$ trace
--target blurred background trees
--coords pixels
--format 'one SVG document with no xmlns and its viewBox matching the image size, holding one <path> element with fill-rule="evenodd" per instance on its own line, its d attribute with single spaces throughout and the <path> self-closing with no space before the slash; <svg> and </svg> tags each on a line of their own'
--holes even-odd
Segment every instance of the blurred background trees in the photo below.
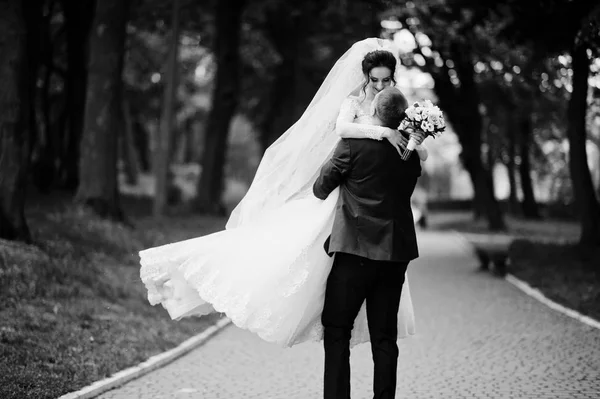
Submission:
<svg viewBox="0 0 600 399">
<path fill-rule="evenodd" d="M 119 202 L 117 175 L 118 145 L 118 137 L 123 134 L 124 127 L 123 106 L 123 83 L 122 76 L 124 59 L 129 0 L 107 0 L 98 2 L 95 11 L 88 42 L 89 52 L 87 71 L 84 121 L 80 140 L 78 185 L 75 200 L 91 208 L 101 216 L 110 217 L 120 221 L 123 217 Z"/>
<path fill-rule="evenodd" d="M 587 114 L 597 95 L 598 6 L 587 2 L 551 1 L 518 2 L 513 1 L 485 2 L 449 1 L 397 2 L 386 14 L 392 27 L 386 34 L 399 38 L 408 44 L 404 64 L 416 66 L 432 76 L 434 94 L 449 118 L 461 144 L 460 160 L 472 179 L 475 215 L 486 214 L 490 229 L 503 229 L 502 213 L 495 196 L 493 171 L 499 160 L 506 166 L 509 184 L 508 209 L 514 211 L 519 191 L 522 198 L 521 215 L 530 218 L 541 217 L 534 189 L 533 174 L 540 176 L 552 160 L 549 148 L 568 143 L 568 151 L 560 151 L 568 161 L 572 196 L 577 207 L 582 229 L 581 244 L 599 246 L 598 181 L 592 182 L 587 155 Z M 560 202 L 563 198 L 546 198 L 546 202 Z M 560 179 L 556 171 L 548 177 L 553 180 Z M 518 188 L 515 171 L 517 166 L 520 184 Z M 595 136 L 599 128 L 594 124 Z"/>
<path fill-rule="evenodd" d="M 0 64 L 0 238 L 31 240 L 23 212 L 27 197 L 61 195 L 112 219 L 125 219 L 119 196 L 143 196 L 156 198 L 156 216 L 179 210 L 223 215 L 235 205 L 250 184 L 262 153 L 300 116 L 336 59 L 355 41 L 374 36 L 390 38 L 400 46 L 403 69 L 401 88 L 413 99 L 429 96 L 442 107 L 452 126 L 441 138 L 428 143 L 433 156 L 423 165 L 428 175 L 423 178 L 432 206 L 470 205 L 475 217 L 485 219 L 491 230 L 504 230 L 506 213 L 535 220 L 553 215 L 580 219 L 582 245 L 600 246 L 600 91 L 598 41 L 599 7 L 590 2 L 538 0 L 530 2 L 511 0 L 483 2 L 473 0 L 381 1 L 353 0 L 288 2 L 281 0 L 236 0 L 232 2 L 185 0 L 163 2 L 156 0 L 103 1 L 85 0 L 37 0 L 24 3 L 14 0 L 3 0 L 0 21 Z"/>
</svg>

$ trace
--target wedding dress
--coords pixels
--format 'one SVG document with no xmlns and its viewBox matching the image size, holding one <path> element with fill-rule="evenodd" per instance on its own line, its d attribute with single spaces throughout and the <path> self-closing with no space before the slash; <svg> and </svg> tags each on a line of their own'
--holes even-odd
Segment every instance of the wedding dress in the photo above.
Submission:
<svg viewBox="0 0 600 399">
<path fill-rule="evenodd" d="M 356 101 L 347 96 L 361 84 L 360 60 L 368 51 L 389 47 L 389 42 L 378 39 L 367 39 L 357 43 L 337 62 L 302 117 L 266 151 L 249 191 L 232 213 L 225 230 L 208 235 L 141 251 L 141 278 L 148 291 L 148 299 L 151 304 L 161 304 L 173 319 L 205 315 L 214 311 L 225 313 L 236 326 L 252 331 L 265 340 L 286 347 L 307 341 L 321 341 L 323 332 L 321 317 L 327 278 L 334 260 L 326 254 L 323 244 L 331 232 L 339 188 L 323 201 L 313 196 L 312 187 L 322 164 L 328 160 L 339 138 L 334 131 L 336 122 L 349 121 L 361 124 L 366 139 L 381 139 L 381 130 L 374 126 L 368 126 L 370 117 L 361 111 Z M 398 318 L 398 337 L 402 338 L 415 333 L 413 308 L 407 279 L 403 287 Z M 352 330 L 351 346 L 369 341 L 365 304 L 363 304 Z"/>
</svg>

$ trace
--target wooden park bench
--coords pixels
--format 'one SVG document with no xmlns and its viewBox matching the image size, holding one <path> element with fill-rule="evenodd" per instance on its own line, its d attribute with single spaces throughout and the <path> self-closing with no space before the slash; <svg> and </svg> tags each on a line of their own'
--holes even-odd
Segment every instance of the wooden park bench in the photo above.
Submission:
<svg viewBox="0 0 600 399">
<path fill-rule="evenodd" d="M 480 263 L 480 270 L 491 270 L 496 274 L 500 276 L 505 276 L 507 272 L 507 267 L 510 261 L 508 251 L 513 238 L 505 235 L 491 234 L 476 234 L 471 233 L 463 235 L 473 247 L 476 255 Z"/>
</svg>

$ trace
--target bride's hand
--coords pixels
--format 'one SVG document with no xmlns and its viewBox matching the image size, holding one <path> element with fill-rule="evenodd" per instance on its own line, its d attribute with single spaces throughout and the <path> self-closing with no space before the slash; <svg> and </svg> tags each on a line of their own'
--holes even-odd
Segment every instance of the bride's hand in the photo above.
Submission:
<svg viewBox="0 0 600 399">
<path fill-rule="evenodd" d="M 408 128 L 404 131 L 407 133 L 411 136 L 416 143 L 418 145 L 422 144 L 422 143 L 427 136 L 426 136 L 425 132 L 424 132 L 420 130 L 411 128 Z"/>
<path fill-rule="evenodd" d="M 408 143 L 408 139 L 405 138 L 399 131 L 392 129 L 390 129 L 390 134 L 386 135 L 386 139 L 394 146 L 401 156 L 404 151 Z"/>
</svg>

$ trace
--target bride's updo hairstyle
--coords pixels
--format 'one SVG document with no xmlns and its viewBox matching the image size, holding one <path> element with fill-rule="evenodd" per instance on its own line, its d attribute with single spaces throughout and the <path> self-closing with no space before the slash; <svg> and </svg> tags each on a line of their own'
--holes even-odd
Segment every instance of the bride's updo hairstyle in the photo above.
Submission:
<svg viewBox="0 0 600 399">
<path fill-rule="evenodd" d="M 370 76 L 369 75 L 372 69 L 378 67 L 385 67 L 389 69 L 391 73 L 391 79 L 395 86 L 396 82 L 394 76 L 395 71 L 397 62 L 395 57 L 391 52 L 384 50 L 375 50 L 370 52 L 365 55 L 362 61 L 362 71 L 365 77 L 365 81 L 363 85 L 362 90 L 363 94 L 366 95 L 366 89 L 369 83 Z"/>
</svg>

